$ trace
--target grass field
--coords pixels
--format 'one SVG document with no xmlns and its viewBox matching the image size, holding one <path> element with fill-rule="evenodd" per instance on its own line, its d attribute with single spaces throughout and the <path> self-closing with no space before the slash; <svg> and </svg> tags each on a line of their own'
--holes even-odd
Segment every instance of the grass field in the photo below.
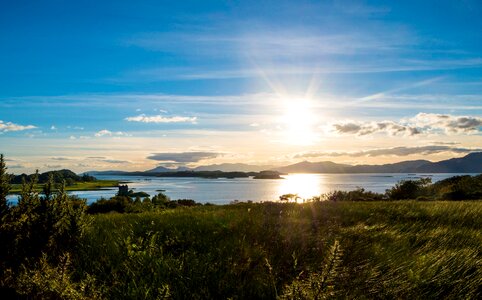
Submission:
<svg viewBox="0 0 482 300">
<path fill-rule="evenodd" d="M 482 202 L 431 202 L 398 201 L 394 202 L 323 202 L 302 204 L 272 203 L 180 208 L 158 212 L 134 214 L 97 214 L 82 241 L 74 261 L 78 280 L 90 274 L 95 278 L 97 287 L 109 299 L 153 299 L 166 296 L 176 299 L 216 299 L 335 298 L 476 299 L 482 297 Z"/>
<path fill-rule="evenodd" d="M 71 185 L 66 186 L 65 189 L 67 191 L 74 191 L 95 190 L 113 187 L 117 187 L 119 183 L 117 180 L 96 180 L 98 181 L 84 182 L 76 182 Z M 22 186 L 21 184 L 12 184 L 12 189 L 10 190 L 10 194 L 20 193 Z M 36 190 L 41 192 L 43 184 L 36 184 Z"/>
</svg>

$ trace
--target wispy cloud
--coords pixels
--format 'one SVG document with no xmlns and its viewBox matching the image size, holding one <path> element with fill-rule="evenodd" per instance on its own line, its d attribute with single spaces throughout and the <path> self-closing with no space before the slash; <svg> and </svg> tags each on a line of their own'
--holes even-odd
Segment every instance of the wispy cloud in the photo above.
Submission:
<svg viewBox="0 0 482 300">
<path fill-rule="evenodd" d="M 62 165 L 54 165 L 46 164 L 44 165 L 46 168 L 53 169 L 57 169 L 62 168 Z"/>
<path fill-rule="evenodd" d="M 130 117 L 125 118 L 125 120 L 132 122 L 153 123 L 196 123 L 197 118 L 195 117 L 174 116 L 170 117 L 163 116 L 161 115 L 149 116 L 142 114 L 141 115 Z"/>
<path fill-rule="evenodd" d="M 411 89 L 426 86 L 441 80 L 445 77 L 440 76 L 440 77 L 431 78 L 406 85 L 393 89 L 381 92 L 367 96 L 361 98 L 356 101 L 360 102 L 374 100 L 378 99 L 382 99 L 388 95 L 391 94 L 402 91 L 410 90 Z"/>
<path fill-rule="evenodd" d="M 130 136 L 130 135 L 126 133 L 121 131 L 113 132 L 109 130 L 105 129 L 104 129 L 95 133 L 95 137 L 113 136 L 118 136 L 116 137 L 123 136 Z"/>
<path fill-rule="evenodd" d="M 159 161 L 163 162 L 184 163 L 193 163 L 198 162 L 202 160 L 211 159 L 218 157 L 222 155 L 222 153 L 210 152 L 197 151 L 195 152 L 181 152 L 177 153 L 175 152 L 159 153 L 155 153 L 147 157 L 147 159 Z"/>
<path fill-rule="evenodd" d="M 20 169 L 25 168 L 25 166 L 20 164 L 17 164 L 13 165 L 8 165 L 7 167 L 10 169 Z"/>
<path fill-rule="evenodd" d="M 36 126 L 30 125 L 23 125 L 17 124 L 10 122 L 5 122 L 1 120 L 0 121 L 0 133 L 7 132 L 21 131 L 38 128 Z"/>
<path fill-rule="evenodd" d="M 105 162 L 113 164 L 128 164 L 131 162 L 124 160 L 108 159 L 104 159 L 100 161 Z"/>
</svg>

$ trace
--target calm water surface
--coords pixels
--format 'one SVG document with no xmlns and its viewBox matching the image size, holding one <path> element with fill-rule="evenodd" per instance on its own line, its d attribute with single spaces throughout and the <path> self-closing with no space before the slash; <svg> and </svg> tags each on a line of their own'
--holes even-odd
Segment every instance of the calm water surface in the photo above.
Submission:
<svg viewBox="0 0 482 300">
<path fill-rule="evenodd" d="M 361 187 L 367 190 L 381 193 L 403 179 L 417 179 L 423 177 L 431 177 L 433 182 L 457 175 L 477 175 L 475 174 L 398 174 L 296 174 L 284 175 L 284 179 L 256 179 L 248 178 L 226 179 L 182 178 L 163 178 L 140 176 L 121 176 L 103 175 L 95 176 L 99 179 L 111 179 L 123 181 L 128 181 L 129 188 L 135 191 L 143 191 L 152 196 L 158 193 L 158 190 L 163 190 L 172 199 L 193 199 L 198 202 L 204 203 L 209 202 L 215 204 L 225 204 L 235 200 L 245 201 L 249 200 L 258 201 L 270 201 L 277 200 L 280 195 L 291 193 L 297 194 L 303 198 L 307 198 L 335 190 L 351 190 Z M 68 193 L 87 199 L 88 203 L 92 203 L 102 197 L 107 198 L 114 196 L 117 190 L 111 189 L 92 191 L 77 191 Z M 8 200 L 16 202 L 17 196 L 11 195 Z"/>
</svg>

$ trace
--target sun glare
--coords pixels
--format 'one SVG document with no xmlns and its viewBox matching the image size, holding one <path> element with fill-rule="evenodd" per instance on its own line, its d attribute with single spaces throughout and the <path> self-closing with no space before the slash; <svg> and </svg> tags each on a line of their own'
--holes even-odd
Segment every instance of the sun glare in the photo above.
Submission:
<svg viewBox="0 0 482 300">
<path fill-rule="evenodd" d="M 296 202 L 302 202 L 302 199 L 307 199 L 321 194 L 323 185 L 318 176 L 314 174 L 291 174 L 289 175 L 284 175 L 285 179 L 281 181 L 278 190 L 278 195 L 292 194 L 296 194 L 300 197 Z"/>
<path fill-rule="evenodd" d="M 312 144 L 317 139 L 314 130 L 315 121 L 316 121 L 312 111 L 313 110 L 310 99 L 300 98 L 293 98 L 284 100 L 284 113 L 282 122 L 285 126 L 286 139 L 289 144 L 306 145 Z"/>
</svg>

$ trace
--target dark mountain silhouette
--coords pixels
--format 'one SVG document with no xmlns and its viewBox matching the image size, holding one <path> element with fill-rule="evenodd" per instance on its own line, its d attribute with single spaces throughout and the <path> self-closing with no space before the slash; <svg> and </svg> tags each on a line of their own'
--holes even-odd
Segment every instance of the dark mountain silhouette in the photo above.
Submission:
<svg viewBox="0 0 482 300">
<path fill-rule="evenodd" d="M 195 171 L 217 171 L 217 170 L 225 172 L 232 172 L 236 171 L 247 172 L 257 172 L 270 169 L 274 167 L 272 166 L 259 166 L 240 163 L 225 163 L 221 164 L 216 164 L 204 166 L 200 166 L 193 169 Z"/>
<path fill-rule="evenodd" d="M 358 165 L 338 164 L 330 161 L 316 162 L 305 161 L 290 165 L 281 167 L 261 166 L 250 165 L 241 163 L 233 164 L 217 164 L 197 167 L 192 169 L 185 167 L 180 167 L 173 169 L 160 166 L 144 172 L 135 172 L 137 175 L 157 173 L 198 172 L 210 172 L 214 171 L 227 172 L 258 172 L 266 170 L 277 171 L 283 173 L 330 173 L 334 174 L 345 173 L 482 173 L 482 152 L 478 152 L 469 154 L 463 157 L 450 159 L 437 162 L 431 162 L 427 160 L 422 160 L 404 161 L 390 164 L 374 165 Z M 115 171 L 91 171 L 86 173 L 93 175 L 121 175 L 133 172 Z"/>
<path fill-rule="evenodd" d="M 329 161 L 319 162 L 311 162 L 305 161 L 284 167 L 276 168 L 274 170 L 285 173 L 346 173 L 346 170 L 351 167 L 350 165 L 340 164 L 334 163 Z"/>
<path fill-rule="evenodd" d="M 194 168 L 182 167 L 172 168 L 168 168 L 161 166 L 148 170 L 145 172 L 153 173 L 172 172 L 189 171 L 193 171 L 197 172 L 202 171 L 211 171 L 234 172 L 257 172 L 270 169 L 274 166 L 261 166 L 251 165 L 240 163 L 224 163 L 222 164 L 216 164 L 196 167 Z"/>
<path fill-rule="evenodd" d="M 426 164 L 420 166 L 414 171 L 419 172 L 446 173 L 482 173 L 482 152 L 478 152 L 469 154 L 464 157 L 460 158 L 455 158 L 442 161 L 438 162 L 430 162 Z"/>
<path fill-rule="evenodd" d="M 412 173 L 415 169 L 420 167 L 426 164 L 432 162 L 425 160 L 415 160 L 413 161 L 405 161 L 397 163 L 380 165 L 360 165 L 350 166 L 345 172 L 352 173 Z"/>
<path fill-rule="evenodd" d="M 152 169 L 144 171 L 146 172 L 151 173 L 168 172 L 178 171 L 174 168 L 169 168 L 161 166 L 158 166 Z"/>
<path fill-rule="evenodd" d="M 460 158 L 456 158 L 435 162 L 424 160 L 405 161 L 391 164 L 375 165 L 357 165 L 353 166 L 344 164 L 338 164 L 331 162 L 303 162 L 283 167 L 274 168 L 274 170 L 286 173 L 482 173 L 482 151 L 476 153 L 472 153 Z"/>
</svg>

